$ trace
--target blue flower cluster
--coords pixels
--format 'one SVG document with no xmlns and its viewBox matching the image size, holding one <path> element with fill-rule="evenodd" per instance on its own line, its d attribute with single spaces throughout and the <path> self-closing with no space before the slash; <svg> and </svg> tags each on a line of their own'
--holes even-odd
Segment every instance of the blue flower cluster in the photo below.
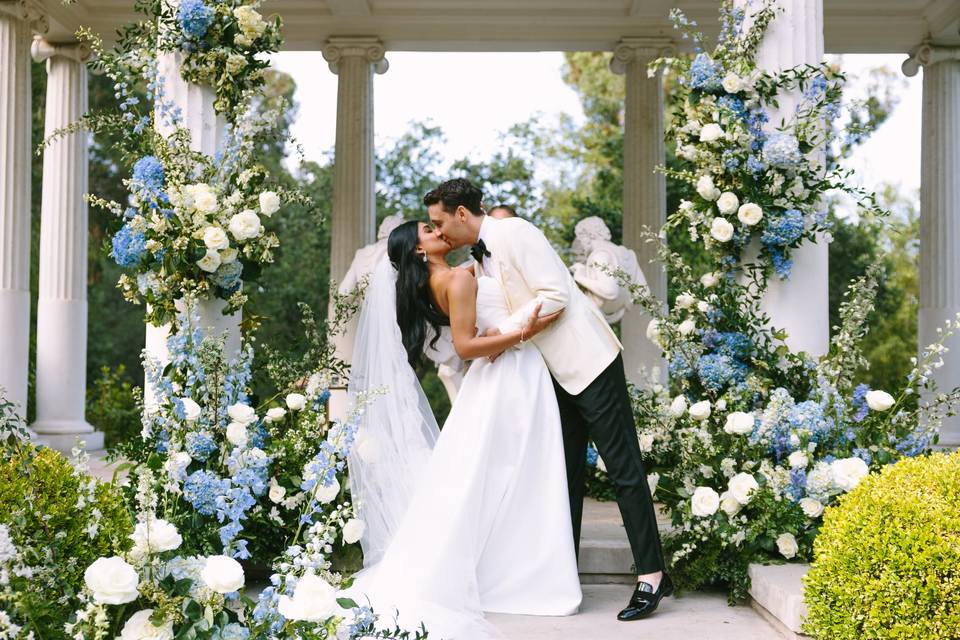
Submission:
<svg viewBox="0 0 960 640">
<path fill-rule="evenodd" d="M 718 105 L 731 111 L 734 115 L 743 120 L 747 120 L 748 116 L 748 112 L 742 99 L 736 96 L 730 95 L 724 95 L 717 100 Z"/>
<path fill-rule="evenodd" d="M 229 293 L 233 293 L 239 289 L 241 285 L 242 264 L 238 259 L 230 263 L 221 265 L 211 276 L 211 281 L 217 286 Z"/>
<path fill-rule="evenodd" d="M 693 88 L 708 92 L 718 91 L 721 87 L 721 79 L 719 75 L 720 70 L 717 64 L 706 53 L 699 53 L 695 58 L 691 65 L 689 73 L 689 85 Z"/>
<path fill-rule="evenodd" d="M 693 373 L 693 368 L 683 353 L 675 353 L 669 362 L 668 369 L 670 377 L 675 378 L 689 378 Z"/>
<path fill-rule="evenodd" d="M 132 177 L 135 187 L 138 191 L 145 192 L 152 195 L 156 195 L 162 189 L 165 177 L 163 166 L 155 156 L 149 155 L 142 158 L 134 164 Z"/>
<path fill-rule="evenodd" d="M 111 241 L 112 246 L 110 255 L 117 265 L 124 267 L 134 266 L 140 262 L 146 252 L 145 243 L 145 237 L 142 232 L 134 231 L 129 225 L 125 224 L 120 229 L 113 237 Z"/>
<path fill-rule="evenodd" d="M 771 215 L 761 237 L 763 244 L 769 247 L 786 247 L 799 240 L 805 229 L 805 223 L 803 215 L 799 210 L 789 209 L 778 215 Z"/>
<path fill-rule="evenodd" d="M 204 37 L 213 21 L 215 14 L 214 9 L 208 6 L 201 0 L 182 0 L 178 9 L 177 18 L 183 31 L 187 36 L 198 39 Z"/>
<path fill-rule="evenodd" d="M 221 629 L 214 629 L 211 640 L 248 640 L 250 633 L 249 629 L 245 626 L 238 623 L 229 623 Z"/>
<path fill-rule="evenodd" d="M 598 452 L 593 443 L 588 443 L 586 454 L 586 460 L 588 465 L 592 467 L 596 467 L 598 456 Z"/>
<path fill-rule="evenodd" d="M 189 475 L 183 485 L 183 494 L 186 500 L 201 514 L 210 516 L 215 514 L 217 510 L 217 499 L 229 489 L 230 481 L 221 478 L 212 472 L 205 470 L 198 470 Z"/>
<path fill-rule="evenodd" d="M 205 431 L 189 432 L 185 440 L 186 450 L 193 460 L 202 461 L 207 460 L 213 452 L 217 451 L 217 445 L 210 433 Z"/>
<path fill-rule="evenodd" d="M 750 110 L 746 120 L 748 131 L 751 137 L 751 149 L 755 152 L 760 151 L 766 138 L 766 133 L 763 128 L 765 124 L 769 121 L 769 116 L 765 110 L 761 108 L 755 108 Z"/>
<path fill-rule="evenodd" d="M 730 385 L 740 384 L 746 380 L 747 368 L 745 364 L 729 356 L 717 353 L 719 354 L 707 354 L 700 357 L 697 364 L 697 373 L 703 386 L 710 391 L 718 392 Z"/>
<path fill-rule="evenodd" d="M 828 86 L 827 80 L 823 74 L 817 74 L 803 92 L 804 97 L 811 100 L 816 98 L 821 94 L 825 92 Z"/>
<path fill-rule="evenodd" d="M 763 158 L 769 165 L 782 168 L 794 167 L 802 161 L 803 157 L 800 151 L 799 143 L 796 137 L 791 134 L 778 132 L 771 135 L 763 142 L 762 153 Z"/>
<path fill-rule="evenodd" d="M 744 334 L 739 332 L 719 332 L 710 330 L 704 333 L 703 338 L 703 342 L 704 346 L 719 353 L 733 358 L 744 359 L 750 357 L 754 350 L 754 346 L 752 340 Z"/>
<path fill-rule="evenodd" d="M 870 389 L 869 385 L 862 383 L 854 389 L 852 400 L 853 407 L 855 411 L 853 418 L 854 422 L 860 422 L 869 414 L 869 407 L 866 401 L 866 396 Z"/>
</svg>

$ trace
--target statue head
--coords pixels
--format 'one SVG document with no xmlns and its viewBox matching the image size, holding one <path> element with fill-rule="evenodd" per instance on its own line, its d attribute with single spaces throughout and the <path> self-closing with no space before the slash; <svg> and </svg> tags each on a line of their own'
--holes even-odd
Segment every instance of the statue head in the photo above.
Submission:
<svg viewBox="0 0 960 640">
<path fill-rule="evenodd" d="M 590 216 L 579 221 L 575 228 L 575 238 L 574 243 L 577 248 L 587 254 L 591 252 L 596 243 L 602 241 L 609 242 L 611 239 L 611 232 L 605 223 L 600 217 L 594 216 Z"/>
<path fill-rule="evenodd" d="M 388 216 L 382 221 L 378 230 L 377 240 L 386 240 L 389 236 L 391 232 L 404 222 L 404 218 L 402 214 L 393 214 L 395 215 Z"/>
</svg>

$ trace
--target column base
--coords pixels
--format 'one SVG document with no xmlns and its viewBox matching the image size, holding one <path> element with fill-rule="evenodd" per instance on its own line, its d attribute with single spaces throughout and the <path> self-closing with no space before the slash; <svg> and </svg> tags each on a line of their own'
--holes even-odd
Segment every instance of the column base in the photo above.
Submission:
<svg viewBox="0 0 960 640">
<path fill-rule="evenodd" d="M 85 450 L 90 451 L 98 451 L 104 449 L 104 433 L 94 430 L 93 426 L 83 420 L 41 420 L 29 426 L 36 435 L 35 441 L 45 444 L 51 448 L 69 455 L 79 439 L 85 442 Z"/>
<path fill-rule="evenodd" d="M 943 327 L 946 321 L 955 317 L 960 311 L 960 307 L 921 307 L 919 311 L 918 341 L 922 350 L 939 339 L 938 329 Z M 935 370 L 934 376 L 940 392 L 945 393 L 960 385 L 960 337 L 954 336 L 945 344 L 951 350 L 943 356 L 944 366 Z M 960 448 L 960 414 L 944 418 L 940 428 L 939 444 L 934 448 L 940 450 L 952 450 Z"/>
</svg>

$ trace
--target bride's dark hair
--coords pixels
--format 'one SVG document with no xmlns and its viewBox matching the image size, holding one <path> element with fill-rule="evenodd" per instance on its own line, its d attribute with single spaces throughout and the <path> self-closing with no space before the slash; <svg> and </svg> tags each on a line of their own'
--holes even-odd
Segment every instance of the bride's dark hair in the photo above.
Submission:
<svg viewBox="0 0 960 640">
<path fill-rule="evenodd" d="M 396 288 L 397 321 L 400 328 L 403 345 L 407 353 L 408 361 L 414 367 L 419 361 L 427 335 L 427 324 L 433 329 L 433 337 L 430 344 L 434 348 L 440 336 L 440 327 L 449 325 L 449 318 L 440 311 L 435 304 L 429 285 L 429 272 L 428 267 L 422 256 L 417 254 L 416 249 L 419 243 L 419 221 L 406 221 L 389 234 L 387 252 L 389 260 L 398 273 Z"/>
</svg>

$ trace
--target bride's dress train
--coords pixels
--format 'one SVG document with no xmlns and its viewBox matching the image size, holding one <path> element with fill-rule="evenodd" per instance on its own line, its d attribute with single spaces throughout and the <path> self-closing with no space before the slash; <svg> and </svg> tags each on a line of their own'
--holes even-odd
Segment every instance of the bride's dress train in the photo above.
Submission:
<svg viewBox="0 0 960 640">
<path fill-rule="evenodd" d="M 483 617 L 482 611 L 537 615 L 568 615 L 577 612 L 581 595 L 572 536 L 559 414 L 551 378 L 540 354 L 532 344 L 509 350 L 492 363 L 485 359 L 474 360 L 406 510 L 380 560 L 359 573 L 349 595 L 359 603 L 370 602 L 382 619 L 377 626 L 392 627 L 394 613 L 401 627 L 411 629 L 423 621 L 432 638 L 463 640 L 502 637 Z M 501 287 L 493 278 L 478 278 L 477 317 L 480 331 L 501 322 L 508 314 Z"/>
</svg>

